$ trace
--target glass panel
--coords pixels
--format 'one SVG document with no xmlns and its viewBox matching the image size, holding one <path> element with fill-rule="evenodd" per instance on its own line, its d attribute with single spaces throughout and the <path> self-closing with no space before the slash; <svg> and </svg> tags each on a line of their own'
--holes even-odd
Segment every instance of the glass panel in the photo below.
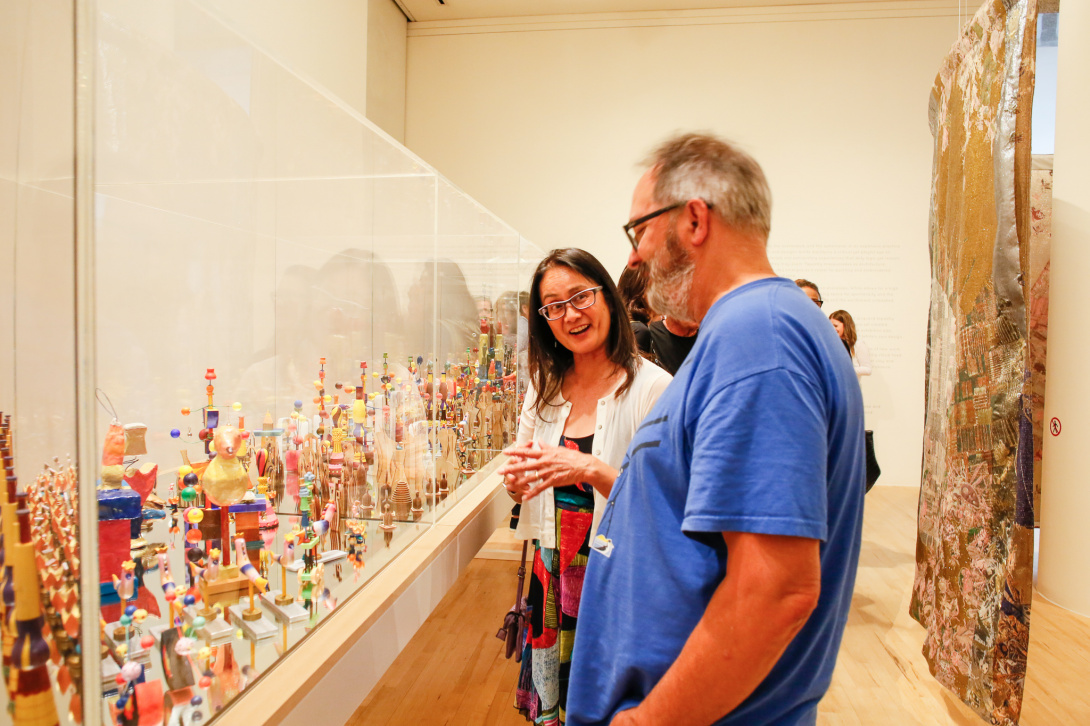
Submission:
<svg viewBox="0 0 1090 726">
<path fill-rule="evenodd" d="M 528 367 L 528 316 L 537 313 L 528 309 L 529 290 L 533 275 L 539 263 L 547 255 L 542 249 L 528 239 L 520 237 L 519 272 L 520 294 L 525 305 L 521 313 L 519 324 L 524 331 L 519 338 L 518 347 L 518 390 L 520 398 L 520 406 L 530 382 Z"/>
<path fill-rule="evenodd" d="M 75 391 L 74 204 L 74 4 L 69 0 L 17 0 L 0 4 L 0 146 L 0 291 L 0 412 L 0 447 L 4 455 L 0 487 L 0 526 L 4 535 L 0 558 L 0 611 L 5 653 L 11 655 L 11 673 L 0 693 L 0 708 L 22 722 L 69 723 L 79 716 L 79 659 L 80 597 L 79 500 L 73 461 L 76 454 Z M 12 637 L 26 638 L 13 653 Z"/>
<path fill-rule="evenodd" d="M 440 481 L 447 480 L 452 494 L 442 502 L 443 511 L 468 492 L 462 483 L 494 458 L 513 439 L 517 420 L 515 378 L 503 379 L 517 367 L 515 350 L 518 291 L 518 234 L 446 180 L 440 179 L 438 189 L 439 216 L 438 221 L 437 302 L 441 341 L 439 356 L 441 371 L 457 390 L 443 413 L 437 470 Z"/>
<path fill-rule="evenodd" d="M 108 461 L 99 495 L 102 612 L 110 653 L 103 662 L 102 720 L 114 723 L 118 703 L 166 701 L 167 710 L 210 717 L 280 657 L 424 532 L 466 492 L 464 481 L 512 439 L 517 408 L 515 369 L 518 294 L 525 248 L 517 234 L 351 110 L 250 42 L 245 29 L 221 21 L 215 0 L 169 0 L 153 3 L 99 0 L 97 10 L 95 225 L 97 383 L 104 393 L 95 433 Z M 117 673 L 134 660 L 146 666 L 145 687 L 118 685 Z"/>
</svg>

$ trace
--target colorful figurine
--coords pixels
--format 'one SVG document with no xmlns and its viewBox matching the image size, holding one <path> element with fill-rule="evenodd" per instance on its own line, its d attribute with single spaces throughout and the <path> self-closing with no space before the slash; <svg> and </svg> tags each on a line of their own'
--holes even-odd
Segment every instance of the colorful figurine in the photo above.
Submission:
<svg viewBox="0 0 1090 726">
<path fill-rule="evenodd" d="M 55 726 L 59 721 L 53 697 L 48 669 L 51 649 L 43 636 L 44 621 L 41 609 L 40 586 L 31 534 L 30 512 L 26 507 L 26 494 L 21 492 L 18 496 L 18 544 L 10 545 L 15 587 L 13 666 L 16 672 L 12 689 L 13 721 L 16 726 Z"/>
<path fill-rule="evenodd" d="M 250 487 L 250 480 L 246 469 L 238 458 L 238 454 L 243 445 L 243 437 L 239 430 L 229 425 L 217 428 L 213 438 L 213 445 L 216 455 L 205 469 L 201 482 L 204 493 L 213 504 L 222 507 L 241 502 Z"/>
</svg>

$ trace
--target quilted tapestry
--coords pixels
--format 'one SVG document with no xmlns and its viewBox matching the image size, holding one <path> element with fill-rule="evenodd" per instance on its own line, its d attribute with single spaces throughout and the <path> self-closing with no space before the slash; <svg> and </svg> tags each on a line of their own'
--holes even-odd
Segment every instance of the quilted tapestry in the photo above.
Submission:
<svg viewBox="0 0 1090 726">
<path fill-rule="evenodd" d="M 1052 207 L 1052 181 L 1053 173 L 1051 169 L 1035 169 L 1031 172 L 1029 276 L 1026 280 L 1027 306 L 1029 330 L 1029 374 L 1025 399 L 1033 427 L 1033 451 L 1034 455 L 1033 484 L 1034 512 L 1039 525 L 1041 494 L 1041 456 L 1044 434 L 1044 404 L 1047 340 L 1047 333 Z"/>
<path fill-rule="evenodd" d="M 923 651 L 933 676 L 992 724 L 1017 724 L 1021 706 L 1027 655 L 1032 578 L 1032 425 L 1023 402 L 1028 360 L 1026 300 L 1023 291 L 1029 244 L 1029 119 L 1032 101 L 1036 0 L 988 0 L 965 27 L 943 63 L 932 90 L 929 112 L 934 148 L 930 227 L 931 287 L 925 391 L 926 405 L 915 578 L 910 614 L 926 628 Z"/>
</svg>

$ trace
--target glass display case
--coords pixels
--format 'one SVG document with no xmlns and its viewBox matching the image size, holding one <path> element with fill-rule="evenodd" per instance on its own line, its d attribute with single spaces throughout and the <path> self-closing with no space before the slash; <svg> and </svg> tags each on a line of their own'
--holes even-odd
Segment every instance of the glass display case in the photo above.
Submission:
<svg viewBox="0 0 1090 726">
<path fill-rule="evenodd" d="M 3 31 L 13 43 L 5 80 L 31 103 L 3 110 L 0 202 L 14 212 L 0 234 L 0 272 L 14 294 L 3 301 L 0 410 L 13 415 L 10 435 L 2 434 L 15 500 L 0 492 L 8 564 L 28 556 L 20 547 L 20 517 L 37 561 L 38 609 L 4 601 L 4 612 L 43 620 L 37 654 L 24 664 L 5 646 L 6 663 L 39 690 L 8 693 L 48 712 L 51 700 L 62 723 L 141 723 L 209 720 L 302 639 L 448 512 L 481 478 L 473 476 L 514 439 L 519 401 L 519 295 L 542 252 L 341 101 L 287 67 L 220 15 L 213 0 L 58 2 L 20 1 L 4 4 Z M 15 702 L 16 723 L 34 722 L 24 701 Z M 25 567 L 3 582 L 33 582 Z M 30 675 L 49 673 L 50 689 Z"/>
</svg>

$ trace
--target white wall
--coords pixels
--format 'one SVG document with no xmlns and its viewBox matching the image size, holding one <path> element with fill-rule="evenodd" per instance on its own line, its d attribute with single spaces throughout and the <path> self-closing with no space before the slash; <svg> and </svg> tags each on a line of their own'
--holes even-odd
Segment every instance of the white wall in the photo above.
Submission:
<svg viewBox="0 0 1090 726">
<path fill-rule="evenodd" d="M 400 142 L 404 143 L 407 34 L 407 20 L 393 0 L 369 0 L 368 7 L 366 117 Z"/>
<path fill-rule="evenodd" d="M 297 73 L 327 90 L 367 117 L 396 139 L 402 140 L 404 132 L 405 40 L 406 19 L 393 0 L 220 0 L 210 3 L 221 18 L 257 46 Z"/>
<path fill-rule="evenodd" d="M 1051 249 L 1050 290 L 1048 329 L 1048 371 L 1046 381 L 1045 422 L 1057 421 L 1055 432 L 1044 439 L 1038 588 L 1045 597 L 1069 609 L 1090 617 L 1090 551 L 1084 546 L 1087 516 L 1090 511 L 1090 490 L 1086 485 L 1085 450 L 1090 431 L 1085 412 L 1090 400 L 1090 388 L 1085 371 L 1090 348 L 1085 319 L 1085 281 L 1090 271 L 1090 250 L 1085 243 L 1090 236 L 1090 144 L 1084 128 L 1090 105 L 1085 91 L 1090 80 L 1090 49 L 1082 40 L 1090 30 L 1090 7 L 1085 3 L 1066 3 L 1060 16 L 1053 196 L 1053 234 Z"/>
<path fill-rule="evenodd" d="M 770 255 L 780 275 L 813 279 L 822 287 L 827 313 L 842 307 L 852 313 L 875 361 L 875 374 L 863 384 L 869 427 L 875 429 L 883 484 L 918 484 L 923 405 L 923 365 L 929 290 L 928 223 L 932 146 L 927 120 L 928 97 L 936 72 L 957 31 L 957 3 L 935 1 L 859 6 L 810 6 L 804 16 L 787 9 L 650 13 L 412 24 L 409 31 L 406 144 L 543 248 L 575 245 L 591 251 L 618 275 L 629 250 L 620 228 L 628 217 L 631 191 L 640 172 L 634 165 L 653 145 L 675 130 L 709 129 L 743 144 L 763 164 L 775 198 Z"/>
<path fill-rule="evenodd" d="M 74 171 L 73 0 L 18 0 L 0 4 L 0 139 L 0 410 L 14 415 L 16 472 L 25 486 L 55 456 L 75 455 L 75 345 L 73 244 L 74 228 L 73 175 Z"/>
<path fill-rule="evenodd" d="M 254 42 L 293 70 L 315 80 L 357 110 L 365 114 L 367 99 L 367 57 L 368 3 L 357 0 L 310 0 L 304 3 L 297 0 L 224 0 L 215 4 L 226 20 Z"/>
</svg>

